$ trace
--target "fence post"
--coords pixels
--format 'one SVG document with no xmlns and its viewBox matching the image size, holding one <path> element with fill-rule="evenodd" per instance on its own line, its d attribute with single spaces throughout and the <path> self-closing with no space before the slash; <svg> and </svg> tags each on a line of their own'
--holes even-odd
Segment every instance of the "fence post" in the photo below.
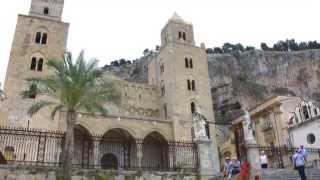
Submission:
<svg viewBox="0 0 320 180">
<path fill-rule="evenodd" d="M 39 132 L 38 138 L 38 142 L 37 157 L 37 164 L 39 164 L 44 165 L 45 157 L 47 135 L 46 133 Z"/>
</svg>

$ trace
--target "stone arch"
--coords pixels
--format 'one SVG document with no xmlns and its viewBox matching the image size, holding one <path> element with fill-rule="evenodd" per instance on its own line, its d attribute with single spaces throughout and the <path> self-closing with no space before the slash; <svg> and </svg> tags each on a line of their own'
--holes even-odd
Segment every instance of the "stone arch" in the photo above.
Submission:
<svg viewBox="0 0 320 180">
<path fill-rule="evenodd" d="M 169 145 L 167 139 L 162 135 L 156 131 L 154 131 L 150 133 L 143 139 L 142 150 L 142 159 L 141 164 L 142 168 L 146 169 L 155 170 L 164 170 L 168 169 L 169 165 Z"/>
<path fill-rule="evenodd" d="M 6 146 L 4 149 L 4 154 L 3 154 L 6 161 L 9 163 L 9 162 L 12 163 L 16 160 L 15 148 L 12 146 Z"/>
<path fill-rule="evenodd" d="M 103 136 L 100 142 L 99 146 L 99 150 L 101 166 L 105 168 L 115 168 L 115 165 L 117 165 L 116 168 L 120 167 L 125 169 L 130 168 L 135 166 L 137 161 L 137 149 L 135 140 L 133 136 L 129 132 L 124 129 L 120 128 L 112 128 L 114 129 L 109 129 Z M 114 161 L 111 164 L 111 165 L 106 162 L 105 163 L 106 157 L 107 156 L 110 160 Z"/>
<path fill-rule="evenodd" d="M 74 162 L 73 162 L 76 166 L 77 167 L 85 168 L 89 168 L 90 166 L 93 162 L 93 148 L 94 146 L 92 136 L 88 129 L 79 124 L 77 124 L 74 128 Z"/>
<path fill-rule="evenodd" d="M 167 133 L 162 130 L 158 128 L 150 128 L 150 130 L 149 130 L 143 134 L 142 134 L 141 138 L 142 137 L 141 139 L 145 139 L 148 135 L 154 132 L 158 133 L 159 134 L 164 137 L 168 142 L 169 140 L 170 142 L 171 138 L 168 134 L 169 133 Z"/>
<path fill-rule="evenodd" d="M 135 139 L 137 139 L 137 133 L 132 129 L 126 126 L 118 124 L 114 125 L 112 125 L 105 129 L 104 134 L 102 135 L 104 135 L 108 132 L 113 129 L 122 129 L 127 132 Z"/>
<path fill-rule="evenodd" d="M 75 125 L 75 126 L 79 126 L 84 128 L 88 133 L 89 134 L 91 135 L 89 136 L 93 136 L 97 134 L 93 127 L 91 127 L 86 118 L 86 120 L 79 119 Z"/>
</svg>

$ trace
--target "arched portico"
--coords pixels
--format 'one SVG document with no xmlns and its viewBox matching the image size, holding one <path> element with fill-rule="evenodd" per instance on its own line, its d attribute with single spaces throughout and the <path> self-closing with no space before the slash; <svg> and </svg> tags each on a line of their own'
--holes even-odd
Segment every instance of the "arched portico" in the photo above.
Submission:
<svg viewBox="0 0 320 180">
<path fill-rule="evenodd" d="M 76 166 L 77 167 L 85 168 L 89 168 L 93 161 L 93 142 L 92 137 L 88 130 L 82 126 L 80 125 L 76 125 L 74 129 L 74 162 L 73 162 Z"/>
<path fill-rule="evenodd" d="M 119 128 L 115 128 L 110 130 L 104 134 L 100 142 L 99 147 L 99 152 L 100 158 L 99 156 L 101 167 L 106 169 L 111 168 L 115 168 L 115 164 L 117 164 L 118 169 L 120 167 L 126 169 L 132 168 L 136 165 L 137 157 L 136 159 L 137 150 L 135 141 L 132 135 L 127 131 L 123 129 Z M 114 164 L 109 166 L 110 162 L 106 162 L 107 160 L 118 161 L 116 162 L 111 163 Z"/>
<path fill-rule="evenodd" d="M 168 142 L 164 137 L 164 136 L 159 133 L 155 131 L 153 131 L 144 138 L 142 144 L 142 160 L 141 164 L 143 168 L 153 170 L 153 169 L 158 170 L 164 170 L 168 168 L 169 166 L 169 146 Z"/>
</svg>

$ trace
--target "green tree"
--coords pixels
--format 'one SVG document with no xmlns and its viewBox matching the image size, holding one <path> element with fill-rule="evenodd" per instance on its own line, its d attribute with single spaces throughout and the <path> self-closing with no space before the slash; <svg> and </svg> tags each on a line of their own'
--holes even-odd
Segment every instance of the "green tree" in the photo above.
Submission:
<svg viewBox="0 0 320 180">
<path fill-rule="evenodd" d="M 270 50 L 270 49 L 266 43 L 262 42 L 260 46 L 263 51 L 267 51 Z"/>
<path fill-rule="evenodd" d="M 72 165 L 74 149 L 74 127 L 79 113 L 84 113 L 95 116 L 107 116 L 107 109 L 103 106 L 106 102 L 110 101 L 118 103 L 120 99 L 119 93 L 115 89 L 114 84 L 110 81 L 103 77 L 103 69 L 97 67 L 97 60 L 93 60 L 87 63 L 84 58 L 84 54 L 82 51 L 74 63 L 71 53 L 66 53 L 63 60 L 49 60 L 47 64 L 49 68 L 51 68 L 53 73 L 47 77 L 27 79 L 33 87 L 28 90 L 22 92 L 23 97 L 29 98 L 30 94 L 44 95 L 49 100 L 39 100 L 29 108 L 28 113 L 31 116 L 38 112 L 42 108 L 49 106 L 53 107 L 51 114 L 51 118 L 53 119 L 57 111 L 65 112 L 66 129 L 65 138 L 63 146 L 62 166 L 63 170 L 63 176 L 64 180 L 71 180 L 73 168 Z M 34 84 L 36 85 L 37 91 L 34 90 Z"/>
</svg>

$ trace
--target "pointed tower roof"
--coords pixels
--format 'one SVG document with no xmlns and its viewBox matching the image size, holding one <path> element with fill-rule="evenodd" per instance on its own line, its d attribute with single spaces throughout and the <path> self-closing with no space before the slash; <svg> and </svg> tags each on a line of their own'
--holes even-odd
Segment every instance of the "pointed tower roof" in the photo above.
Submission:
<svg viewBox="0 0 320 180">
<path fill-rule="evenodd" d="M 175 11 L 173 15 L 169 20 L 170 21 L 177 22 L 181 23 L 190 24 L 192 24 L 185 21 L 184 21 Z"/>
<path fill-rule="evenodd" d="M 170 20 L 175 21 L 182 21 L 183 23 L 183 20 L 175 11 L 173 15 L 170 19 Z"/>
</svg>

